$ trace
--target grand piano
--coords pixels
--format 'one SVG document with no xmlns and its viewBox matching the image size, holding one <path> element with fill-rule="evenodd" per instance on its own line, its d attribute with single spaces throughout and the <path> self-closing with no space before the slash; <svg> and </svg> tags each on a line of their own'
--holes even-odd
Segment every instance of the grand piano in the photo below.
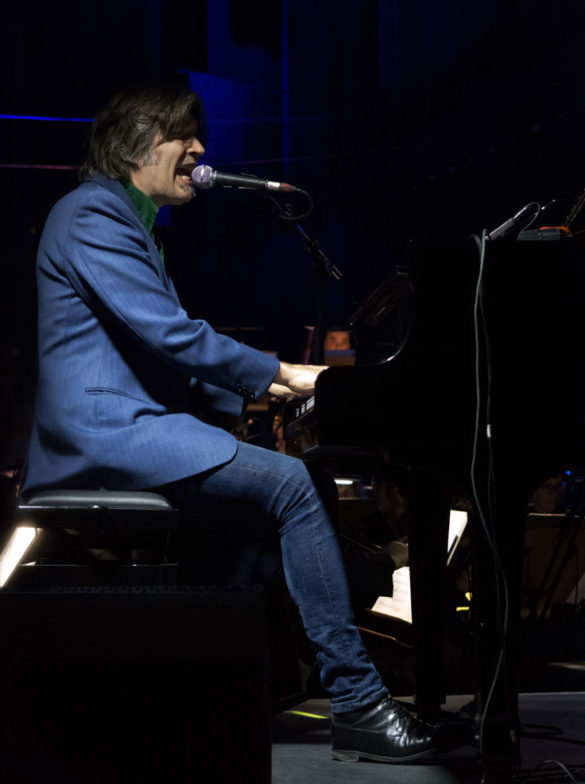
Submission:
<svg viewBox="0 0 585 784">
<path fill-rule="evenodd" d="M 502 782 L 520 762 L 518 701 L 520 578 L 527 504 L 534 490 L 548 477 L 583 462 L 582 354 L 585 247 L 579 236 L 537 233 L 528 239 L 436 238 L 412 242 L 408 273 L 409 325 L 391 357 L 364 365 L 330 367 L 319 375 L 313 399 L 299 401 L 285 420 L 285 451 L 343 472 L 372 472 L 398 479 L 410 502 L 409 540 L 417 712 L 425 718 L 436 720 L 445 697 L 443 647 L 448 519 L 453 496 L 467 496 L 471 502 L 475 695 L 476 699 L 475 739 L 486 782 Z M 374 297 L 359 310 L 360 325 L 375 321 L 381 297 Z"/>
</svg>

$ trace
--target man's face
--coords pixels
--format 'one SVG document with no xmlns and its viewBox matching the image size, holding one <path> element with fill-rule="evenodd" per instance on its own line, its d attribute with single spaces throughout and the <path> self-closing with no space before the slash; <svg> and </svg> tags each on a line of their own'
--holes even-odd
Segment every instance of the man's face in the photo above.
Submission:
<svg viewBox="0 0 585 784">
<path fill-rule="evenodd" d="M 179 139 L 163 142 L 157 137 L 147 159 L 135 170 L 131 172 L 130 178 L 134 185 L 153 200 L 158 207 L 165 205 L 178 205 L 188 202 L 192 197 L 194 193 L 191 174 L 198 162 L 199 158 L 205 151 L 196 136 L 185 139 Z"/>
<path fill-rule="evenodd" d="M 349 332 L 345 330 L 328 330 L 324 343 L 324 349 L 336 351 L 343 350 L 347 350 L 351 349 L 351 340 Z"/>
</svg>

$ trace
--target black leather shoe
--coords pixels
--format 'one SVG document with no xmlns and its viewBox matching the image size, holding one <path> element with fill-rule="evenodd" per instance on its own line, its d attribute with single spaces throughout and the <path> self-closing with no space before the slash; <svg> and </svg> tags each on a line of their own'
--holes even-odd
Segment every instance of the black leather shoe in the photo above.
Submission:
<svg viewBox="0 0 585 784">
<path fill-rule="evenodd" d="M 439 750 L 433 735 L 433 729 L 430 725 L 416 719 L 403 707 L 390 697 L 385 697 L 369 708 L 333 715 L 332 734 L 333 758 L 340 761 L 353 762 L 363 758 L 390 763 L 402 763 L 430 756 Z"/>
</svg>

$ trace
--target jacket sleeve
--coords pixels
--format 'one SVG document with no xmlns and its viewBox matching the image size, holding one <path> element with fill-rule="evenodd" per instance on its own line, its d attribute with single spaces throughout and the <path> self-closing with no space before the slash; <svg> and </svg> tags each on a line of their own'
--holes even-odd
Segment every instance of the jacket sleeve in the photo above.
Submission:
<svg viewBox="0 0 585 784">
<path fill-rule="evenodd" d="M 198 381 L 232 393 L 224 397 L 224 405 L 233 410 L 233 394 L 249 400 L 256 398 L 269 387 L 278 369 L 277 359 L 215 332 L 206 321 L 190 319 L 173 292 L 165 286 L 162 275 L 162 261 L 148 246 L 148 236 L 138 218 L 115 194 L 102 188 L 88 191 L 72 213 L 65 241 L 66 274 L 77 293 L 95 312 L 121 326 L 158 358 L 183 374 L 196 377 Z"/>
<path fill-rule="evenodd" d="M 190 404 L 192 413 L 203 418 L 211 412 L 215 412 L 233 417 L 239 418 L 244 412 L 247 399 L 240 394 L 200 381 L 195 378 L 190 378 Z"/>
</svg>

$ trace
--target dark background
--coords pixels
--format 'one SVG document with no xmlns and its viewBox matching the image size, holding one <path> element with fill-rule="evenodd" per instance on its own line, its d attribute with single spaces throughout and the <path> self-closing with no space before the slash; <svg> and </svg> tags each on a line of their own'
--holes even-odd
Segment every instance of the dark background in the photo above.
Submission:
<svg viewBox="0 0 585 784">
<path fill-rule="evenodd" d="M 370 292 L 406 259 L 410 240 L 426 235 L 464 236 L 494 228 L 532 200 L 547 206 L 546 223 L 561 224 L 585 186 L 583 142 L 585 95 L 585 4 L 580 0 L 475 0 L 218 0 L 183 2 L 175 0 L 102 0 L 97 4 L 64 1 L 5 4 L 0 32 L 0 157 L 1 273 L 1 468 L 21 466 L 34 391 L 35 365 L 34 251 L 47 214 L 54 201 L 74 186 L 87 122 L 110 93 L 129 83 L 153 79 L 186 82 L 202 94 L 207 110 L 210 135 L 206 162 L 217 168 L 291 182 L 311 193 L 316 207 L 302 225 L 343 273 L 342 281 L 321 281 L 324 323 L 343 323 Z M 166 256 L 187 310 L 217 327 L 259 328 L 245 333 L 247 342 L 278 352 L 282 359 L 299 362 L 304 326 L 316 320 L 312 262 L 298 238 L 276 214 L 271 202 L 255 193 L 213 189 L 183 208 L 162 211 Z"/>
</svg>

